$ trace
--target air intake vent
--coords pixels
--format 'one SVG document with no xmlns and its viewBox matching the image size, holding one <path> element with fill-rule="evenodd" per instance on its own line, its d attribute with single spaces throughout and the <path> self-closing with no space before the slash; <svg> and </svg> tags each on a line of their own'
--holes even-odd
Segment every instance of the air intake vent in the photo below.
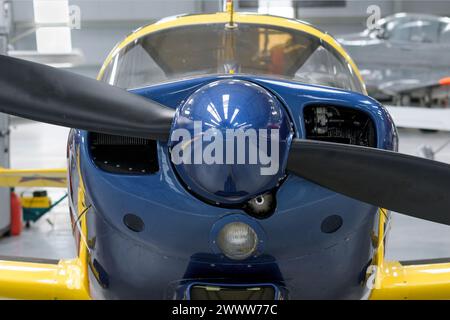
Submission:
<svg viewBox="0 0 450 320">
<path fill-rule="evenodd" d="M 89 133 L 89 144 L 92 158 L 97 166 L 102 169 L 109 172 L 125 174 L 152 174 L 159 170 L 156 141 L 140 138 L 111 135 L 96 133 Z"/>
<path fill-rule="evenodd" d="M 95 138 L 94 136 L 92 142 L 97 145 L 112 145 L 116 146 L 133 145 L 139 145 L 141 146 L 150 144 L 151 140 L 146 140 L 148 139 L 130 137 L 118 136 L 102 134 L 95 134 Z"/>
<path fill-rule="evenodd" d="M 326 105 L 311 105 L 304 108 L 304 120 L 307 139 L 356 145 L 371 147 L 377 147 L 377 138 L 374 123 L 370 117 L 365 113 L 355 109 L 349 108 Z"/>
</svg>

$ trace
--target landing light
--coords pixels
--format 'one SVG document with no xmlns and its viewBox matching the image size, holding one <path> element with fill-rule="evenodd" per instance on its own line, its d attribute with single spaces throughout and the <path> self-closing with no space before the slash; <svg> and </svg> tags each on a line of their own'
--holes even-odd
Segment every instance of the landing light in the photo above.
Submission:
<svg viewBox="0 0 450 320">
<path fill-rule="evenodd" d="M 248 225 L 244 223 L 240 222 L 233 222 L 224 226 L 218 235 L 217 240 L 217 245 L 228 258 L 236 260 L 242 260 L 247 258 L 253 254 L 257 247 L 258 242 L 258 238 L 256 232 Z"/>
</svg>

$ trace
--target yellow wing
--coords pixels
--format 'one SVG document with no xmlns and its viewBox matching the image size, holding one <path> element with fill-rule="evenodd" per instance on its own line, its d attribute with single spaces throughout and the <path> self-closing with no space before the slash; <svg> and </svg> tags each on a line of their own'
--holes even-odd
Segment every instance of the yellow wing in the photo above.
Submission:
<svg viewBox="0 0 450 320">
<path fill-rule="evenodd" d="M 47 260 L 41 260 L 22 258 L 10 258 L 0 257 L 0 297 L 12 299 L 41 299 L 50 300 L 59 299 L 63 300 L 80 299 L 90 299 L 87 284 L 85 268 L 83 266 L 80 259 L 55 261 Z"/>
<path fill-rule="evenodd" d="M 54 187 L 67 188 L 67 169 L 12 169 L 0 168 L 0 187 Z"/>
<path fill-rule="evenodd" d="M 0 297 L 16 299 L 89 299 L 86 276 L 86 269 L 79 258 L 71 260 L 63 260 L 57 261 L 10 257 L 0 257 Z M 67 188 L 67 169 L 10 169 L 0 168 L 0 187 L 56 187 Z"/>
<path fill-rule="evenodd" d="M 388 262 L 384 264 L 383 269 L 378 270 L 375 286 L 371 294 L 371 299 L 377 300 L 400 299 L 416 300 L 429 299 L 450 299 L 450 259 L 444 259 L 448 262 L 437 260 L 403 262 Z"/>
<path fill-rule="evenodd" d="M 378 300 L 405 300 L 450 299 L 450 259 L 444 259 L 422 260 L 401 262 L 384 260 L 384 249 L 385 225 L 389 218 L 389 214 L 386 210 L 381 209 L 377 235 L 378 244 L 373 263 L 369 270 L 373 278 L 373 282 L 369 278 L 368 283 L 373 286 L 369 299 Z"/>
</svg>

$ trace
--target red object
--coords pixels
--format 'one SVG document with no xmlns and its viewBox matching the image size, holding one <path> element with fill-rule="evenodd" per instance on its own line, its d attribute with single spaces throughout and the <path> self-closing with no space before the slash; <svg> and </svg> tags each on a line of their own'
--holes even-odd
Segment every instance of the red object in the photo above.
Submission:
<svg viewBox="0 0 450 320">
<path fill-rule="evenodd" d="M 21 203 L 19 197 L 14 193 L 16 192 L 11 192 L 10 202 L 11 208 L 11 227 L 10 234 L 13 236 L 17 236 L 21 234 L 23 224 L 22 219 L 22 210 Z"/>
<path fill-rule="evenodd" d="M 440 79 L 439 83 L 441 86 L 450 85 L 450 77 L 448 77 Z"/>
</svg>

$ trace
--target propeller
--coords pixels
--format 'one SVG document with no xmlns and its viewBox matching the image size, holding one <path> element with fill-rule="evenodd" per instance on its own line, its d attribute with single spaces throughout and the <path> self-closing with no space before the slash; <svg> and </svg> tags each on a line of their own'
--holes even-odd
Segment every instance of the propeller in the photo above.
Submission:
<svg viewBox="0 0 450 320">
<path fill-rule="evenodd" d="M 62 126 L 116 135 L 123 135 L 158 140 L 167 140 L 175 111 L 156 102 L 131 93 L 123 89 L 70 72 L 31 62 L 6 56 L 0 54 L 0 111 L 21 117 Z"/>
<path fill-rule="evenodd" d="M 306 179 L 337 192 L 361 201 L 418 218 L 439 223 L 450 225 L 450 165 L 435 161 L 384 150 L 358 146 L 307 140 L 293 139 L 287 165 L 287 170 Z"/>
<path fill-rule="evenodd" d="M 0 55 L 0 111 L 21 117 L 62 126 L 109 134 L 138 137 L 156 140 L 168 140 L 172 121 L 175 111 L 156 102 L 128 92 L 122 89 L 66 71 L 18 59 Z M 450 165 L 430 160 L 383 150 L 352 145 L 293 139 L 287 165 L 287 170 L 297 175 L 337 192 L 370 204 L 399 212 L 417 218 L 450 225 Z"/>
</svg>

